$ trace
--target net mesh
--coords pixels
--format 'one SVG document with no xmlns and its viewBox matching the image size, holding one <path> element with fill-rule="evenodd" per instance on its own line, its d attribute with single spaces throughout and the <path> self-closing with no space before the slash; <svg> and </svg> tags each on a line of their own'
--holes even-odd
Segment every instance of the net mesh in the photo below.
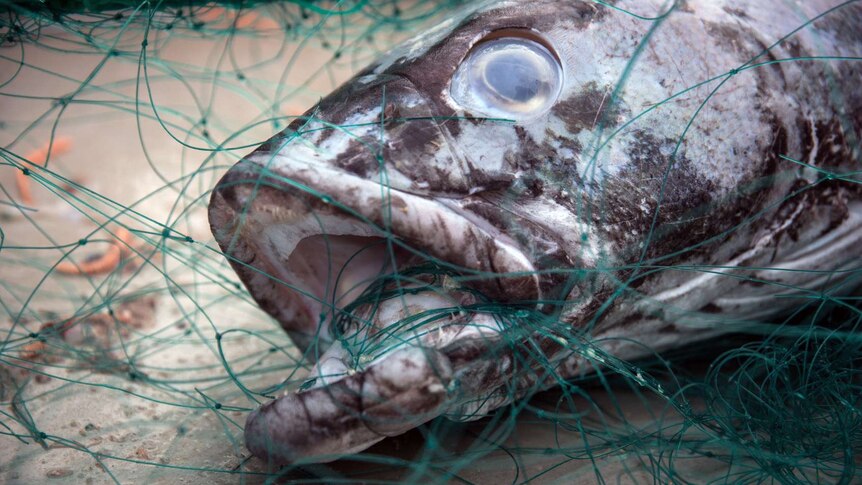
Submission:
<svg viewBox="0 0 862 485">
<path fill-rule="evenodd" d="M 495 304 L 477 295 L 468 307 L 428 310 L 392 325 L 392 335 L 409 333 L 456 310 L 491 315 L 512 331 L 487 353 L 521 352 L 526 360 L 543 358 L 529 343 L 541 336 L 555 339 L 595 363 L 590 372 L 533 396 L 543 385 L 538 382 L 526 396 L 474 422 L 437 419 L 361 453 L 330 464 L 271 465 L 250 456 L 242 443 L 246 414 L 280 393 L 313 385 L 309 361 L 276 322 L 256 306 L 213 239 L 205 213 L 212 189 L 228 168 L 394 44 L 451 16 L 460 1 L 290 1 L 282 2 L 0 2 L 0 242 L 0 477 L 10 483 L 33 483 L 56 477 L 92 483 L 260 482 L 279 481 L 342 483 L 453 481 L 470 483 L 544 481 L 762 482 L 853 482 L 862 449 L 862 386 L 858 298 L 789 287 L 807 296 L 789 318 L 747 325 L 731 336 L 631 362 L 612 357 L 585 332 L 523 307 Z M 408 291 L 471 291 L 446 262 L 427 256 L 409 269 L 380 277 L 331 322 L 336 336 L 349 343 L 357 362 L 381 352 L 381 338 L 355 331 L 355 313 L 404 295 L 403 281 L 421 285 Z M 858 176 L 823 172 L 823 178 L 858 185 Z M 854 273 L 835 287 L 852 287 L 859 279 Z M 548 362 L 545 381 L 553 381 L 557 369 Z"/>
</svg>

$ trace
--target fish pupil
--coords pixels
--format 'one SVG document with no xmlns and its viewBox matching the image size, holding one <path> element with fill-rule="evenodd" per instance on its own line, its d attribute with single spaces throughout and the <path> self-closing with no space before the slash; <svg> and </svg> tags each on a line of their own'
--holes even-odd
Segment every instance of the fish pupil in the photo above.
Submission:
<svg viewBox="0 0 862 485">
<path fill-rule="evenodd" d="M 531 66 L 524 65 L 520 56 L 503 54 L 488 64 L 485 73 L 485 81 L 494 92 L 507 100 L 521 103 L 531 101 L 540 91 L 543 83 L 537 77 Z"/>
</svg>

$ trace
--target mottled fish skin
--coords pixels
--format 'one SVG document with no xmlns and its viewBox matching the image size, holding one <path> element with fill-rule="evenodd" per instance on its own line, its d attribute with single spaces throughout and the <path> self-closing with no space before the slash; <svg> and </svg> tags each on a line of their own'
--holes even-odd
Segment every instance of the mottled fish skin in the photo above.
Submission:
<svg viewBox="0 0 862 485">
<path fill-rule="evenodd" d="M 862 159 L 862 88 L 862 1 L 692 0 L 677 3 L 668 13 L 664 0 L 607 2 L 531 0 L 486 2 L 402 46 L 363 71 L 230 170 L 213 193 L 210 210 L 212 231 L 256 301 L 279 321 L 301 348 L 329 349 L 316 368 L 336 375 L 265 405 L 249 417 L 245 439 L 253 454 L 277 462 L 333 460 L 441 415 L 471 420 L 536 387 L 539 374 L 513 371 L 516 355 L 488 353 L 501 329 L 491 321 L 476 331 L 473 320 L 440 327 L 417 347 L 398 347 L 358 371 L 345 367 L 342 346 L 306 305 L 292 304 L 283 264 L 299 239 L 322 232 L 377 237 L 381 232 L 360 219 L 388 228 L 409 245 L 468 270 L 502 275 L 473 282 L 485 294 L 501 303 L 560 300 L 566 305 L 540 308 L 576 328 L 592 324 L 591 334 L 610 354 L 629 359 L 732 331 L 799 306 L 801 299 L 773 298 L 792 290 L 851 292 L 842 279 L 857 270 L 862 251 L 862 196 L 859 184 L 823 175 L 858 173 Z M 564 67 L 563 91 L 551 111 L 521 124 L 484 120 L 463 109 L 449 95 L 449 80 L 472 47 L 493 31 L 525 28 L 552 46 Z M 594 363 L 549 336 L 532 339 L 562 379 L 590 370 Z M 596 277 L 573 278 L 573 268 Z M 330 198 L 303 195 L 307 187 Z"/>
</svg>

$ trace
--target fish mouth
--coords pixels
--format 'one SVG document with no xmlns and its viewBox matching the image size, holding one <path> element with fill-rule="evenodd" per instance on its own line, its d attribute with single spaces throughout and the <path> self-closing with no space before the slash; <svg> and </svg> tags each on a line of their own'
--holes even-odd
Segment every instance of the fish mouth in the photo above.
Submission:
<svg viewBox="0 0 862 485">
<path fill-rule="evenodd" d="M 511 365 L 506 359 L 474 362 L 469 356 L 486 346 L 500 345 L 503 328 L 493 315 L 461 310 L 476 301 L 476 294 L 510 305 L 537 306 L 540 281 L 529 259 L 513 241 L 484 222 L 434 199 L 393 189 L 334 168 L 289 157 L 289 149 L 251 155 L 230 170 L 215 189 L 210 204 L 210 219 L 215 237 L 254 299 L 277 319 L 309 360 L 316 362 L 304 383 L 248 415 L 245 432 L 247 448 L 255 455 L 274 462 L 331 461 L 408 430 L 453 409 L 456 415 L 478 416 L 500 400 L 474 398 L 494 391 Z M 374 284 L 432 261 L 435 267 L 460 280 L 452 289 L 440 284 L 430 291 L 412 292 L 419 285 L 431 286 L 428 280 L 400 278 L 403 291 L 397 298 L 380 299 L 372 305 L 354 303 Z M 341 314 L 366 322 L 340 332 L 336 323 Z M 420 325 L 400 327 L 400 322 L 439 311 Z"/>
<path fill-rule="evenodd" d="M 335 338 L 329 325 L 324 325 L 364 293 L 379 277 L 431 262 L 440 270 L 454 276 L 458 283 L 481 294 L 486 300 L 534 307 L 539 298 L 539 281 L 532 263 L 514 240 L 481 219 L 435 199 L 398 190 L 327 165 L 304 160 L 283 149 L 273 153 L 254 153 L 228 171 L 214 192 L 210 206 L 210 219 L 215 237 L 254 299 L 283 325 L 298 346 L 305 351 L 314 342 L 322 352 Z"/>
<path fill-rule="evenodd" d="M 348 84 L 319 103 L 305 118 L 290 126 L 289 133 L 278 135 L 233 166 L 215 187 L 210 200 L 209 219 L 215 239 L 257 304 L 279 322 L 308 361 L 315 362 L 305 383 L 248 415 L 245 442 L 252 454 L 281 463 L 299 460 L 328 461 L 407 430 L 444 413 L 476 417 L 500 404 L 509 394 L 496 391 L 515 367 L 511 359 L 477 359 L 475 355 L 496 345 L 506 345 L 504 320 L 481 307 L 488 301 L 506 308 L 538 308 L 544 287 L 528 252 L 515 239 L 480 215 L 491 211 L 472 210 L 483 201 L 472 193 L 468 176 L 449 167 L 464 167 L 435 116 L 435 106 L 404 77 Z M 384 81 L 388 106 L 377 106 Z M 383 147 L 380 154 L 364 150 L 365 146 Z M 392 165 L 376 164 L 380 158 Z"/>
</svg>

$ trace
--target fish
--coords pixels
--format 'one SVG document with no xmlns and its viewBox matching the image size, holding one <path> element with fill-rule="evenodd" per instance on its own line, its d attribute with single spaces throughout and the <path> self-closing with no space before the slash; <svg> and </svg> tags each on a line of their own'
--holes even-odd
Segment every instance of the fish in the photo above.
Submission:
<svg viewBox="0 0 862 485">
<path fill-rule="evenodd" d="M 251 453 L 272 463 L 327 462 L 354 453 L 442 416 L 455 420 L 480 419 L 499 407 L 599 369 L 770 322 L 810 302 L 852 294 L 858 285 L 862 245 L 862 193 L 859 182 L 862 127 L 862 1 L 695 0 L 679 1 L 500 0 L 469 3 L 446 20 L 383 55 L 228 170 L 212 192 L 208 216 L 216 241 L 257 304 L 279 322 L 312 366 L 306 381 L 248 414 L 245 442 Z M 637 371 L 635 381 L 653 385 Z"/>
</svg>

